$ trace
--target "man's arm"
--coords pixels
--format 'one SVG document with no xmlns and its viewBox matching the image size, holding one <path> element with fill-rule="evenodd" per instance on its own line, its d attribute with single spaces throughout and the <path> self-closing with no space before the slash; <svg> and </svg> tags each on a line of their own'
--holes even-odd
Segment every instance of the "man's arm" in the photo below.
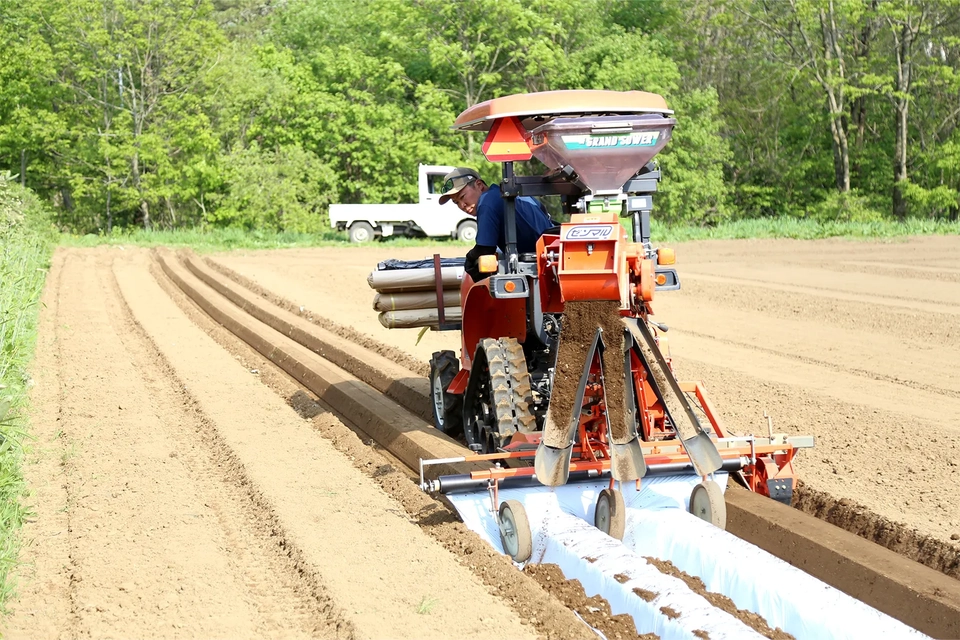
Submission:
<svg viewBox="0 0 960 640">
<path fill-rule="evenodd" d="M 476 245 L 466 254 L 464 267 L 466 272 L 470 275 L 475 282 L 487 277 L 488 274 L 481 274 L 479 270 L 479 258 L 484 255 L 496 254 L 497 246 L 481 245 Z"/>
</svg>

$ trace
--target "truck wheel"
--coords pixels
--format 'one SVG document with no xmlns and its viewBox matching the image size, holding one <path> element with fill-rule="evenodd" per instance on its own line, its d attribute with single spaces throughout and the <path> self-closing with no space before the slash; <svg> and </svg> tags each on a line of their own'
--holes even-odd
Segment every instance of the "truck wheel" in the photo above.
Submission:
<svg viewBox="0 0 960 640">
<path fill-rule="evenodd" d="M 374 239 L 374 231 L 372 226 L 366 222 L 354 222 L 349 229 L 349 237 L 351 242 L 361 243 L 370 241 Z"/>
<path fill-rule="evenodd" d="M 475 242 L 477 234 L 477 223 L 471 219 L 460 223 L 457 229 L 457 239 L 462 242 Z"/>
</svg>

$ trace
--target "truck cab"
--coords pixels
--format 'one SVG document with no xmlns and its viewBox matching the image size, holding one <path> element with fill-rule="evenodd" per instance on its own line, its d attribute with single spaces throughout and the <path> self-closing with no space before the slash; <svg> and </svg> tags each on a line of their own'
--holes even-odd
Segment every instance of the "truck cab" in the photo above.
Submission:
<svg viewBox="0 0 960 640">
<path fill-rule="evenodd" d="M 474 242 L 476 235 L 476 220 L 452 204 L 440 205 L 439 200 L 445 175 L 455 168 L 450 166 L 420 164 L 418 168 L 418 184 L 419 202 L 415 204 L 334 204 L 330 206 L 330 225 L 339 230 L 347 231 L 352 242 L 365 242 L 396 235 L 411 237 L 450 237 L 466 242 Z"/>
</svg>

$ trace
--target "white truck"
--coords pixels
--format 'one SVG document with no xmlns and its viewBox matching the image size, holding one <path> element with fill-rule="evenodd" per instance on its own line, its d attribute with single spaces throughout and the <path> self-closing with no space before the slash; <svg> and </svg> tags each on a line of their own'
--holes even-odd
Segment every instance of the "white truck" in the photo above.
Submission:
<svg viewBox="0 0 960 640">
<path fill-rule="evenodd" d="M 440 205 L 439 198 L 442 192 L 443 178 L 455 167 L 420 164 L 418 169 L 419 203 L 413 204 L 330 204 L 329 211 L 331 226 L 339 230 L 347 230 L 351 242 L 365 242 L 394 235 L 402 235 L 418 237 L 452 237 L 465 242 L 474 242 L 477 230 L 476 220 L 451 203 Z"/>
</svg>

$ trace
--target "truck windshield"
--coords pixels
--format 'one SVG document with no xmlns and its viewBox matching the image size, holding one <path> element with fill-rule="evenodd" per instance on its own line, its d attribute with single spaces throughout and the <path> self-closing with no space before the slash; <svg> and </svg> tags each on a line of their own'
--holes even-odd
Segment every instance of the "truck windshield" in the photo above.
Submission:
<svg viewBox="0 0 960 640">
<path fill-rule="evenodd" d="M 428 186 L 428 193 L 433 194 L 437 194 L 442 192 L 444 174 L 428 174 L 427 178 Z"/>
</svg>

